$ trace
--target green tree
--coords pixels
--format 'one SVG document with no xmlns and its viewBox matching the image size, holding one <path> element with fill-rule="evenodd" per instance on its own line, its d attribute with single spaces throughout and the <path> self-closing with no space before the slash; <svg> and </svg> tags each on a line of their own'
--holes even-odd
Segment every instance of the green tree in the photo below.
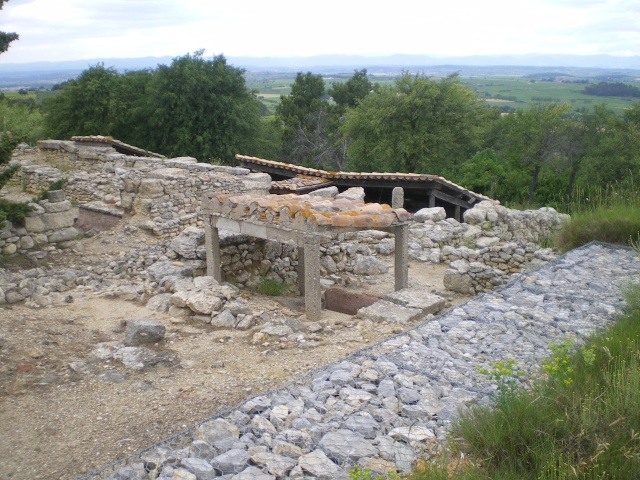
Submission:
<svg viewBox="0 0 640 480">
<path fill-rule="evenodd" d="M 17 140 L 25 142 L 34 145 L 39 140 L 44 138 L 44 118 L 40 106 L 36 104 L 33 98 L 23 99 L 24 98 L 13 99 L 0 97 L 0 131 L 11 132 L 13 137 Z"/>
<path fill-rule="evenodd" d="M 66 139 L 74 135 L 110 135 L 113 121 L 112 98 L 119 85 L 119 73 L 113 68 L 105 68 L 103 64 L 97 64 L 82 72 L 78 78 L 67 82 L 59 95 L 49 98 L 44 102 L 45 122 L 48 135 L 54 138 Z"/>
<path fill-rule="evenodd" d="M 159 66 L 152 78 L 145 95 L 146 103 L 144 107 L 147 118 L 147 140 L 146 147 L 168 155 L 186 155 L 195 157 L 203 161 L 218 159 L 228 162 L 232 161 L 234 154 L 240 152 L 251 154 L 256 150 L 254 136 L 259 127 L 259 110 L 255 96 L 246 87 L 242 70 L 228 65 L 224 56 L 216 56 L 211 60 L 205 60 L 200 52 L 174 59 L 170 66 Z"/>
<path fill-rule="evenodd" d="M 609 156 L 615 153 L 606 147 L 607 139 L 620 130 L 622 121 L 613 111 L 607 108 L 605 104 L 595 105 L 593 110 L 580 112 L 576 115 L 570 117 L 566 123 L 566 131 L 567 139 L 563 153 L 565 155 L 568 172 L 566 191 L 567 199 L 572 195 L 578 174 L 585 163 L 591 159 L 602 155 Z"/>
<path fill-rule="evenodd" d="M 349 140 L 347 147 L 348 167 L 356 171 L 389 171 L 436 174 L 444 174 L 455 171 L 466 159 L 471 157 L 482 146 L 482 134 L 495 114 L 472 92 L 460 83 L 456 74 L 437 81 L 421 75 L 413 76 L 405 72 L 392 86 L 384 86 L 363 98 L 356 107 L 348 110 L 341 130 Z"/>
<path fill-rule="evenodd" d="M 8 50 L 10 43 L 14 41 L 19 39 L 19 35 L 14 32 L 8 32 L 0 31 L 0 54 L 5 52 Z M 2 10 L 3 6 L 9 0 L 0 0 L 0 10 Z"/>
<path fill-rule="evenodd" d="M 329 104 L 325 97 L 325 84 L 322 76 L 308 72 L 304 74 L 298 71 L 289 96 L 282 95 L 280 102 L 276 109 L 275 122 L 281 128 L 282 142 L 282 159 L 296 163 L 301 163 L 308 158 L 308 148 L 304 147 L 305 139 L 316 130 L 319 123 L 321 124 L 329 109 Z"/>
<path fill-rule="evenodd" d="M 339 108 L 340 113 L 344 113 L 347 108 L 353 108 L 373 90 L 374 86 L 367 76 L 367 70 L 363 69 L 354 71 L 354 75 L 345 82 L 334 83 L 328 91 L 329 94 Z"/>
<path fill-rule="evenodd" d="M 192 156 L 204 161 L 220 159 L 231 164 L 234 153 L 254 154 L 257 150 L 256 134 L 260 129 L 257 98 L 246 88 L 242 70 L 227 65 L 225 57 L 218 56 L 206 61 L 201 52 L 176 58 L 169 66 L 161 65 L 157 69 L 118 73 L 115 69 L 97 65 L 85 70 L 78 78 L 61 85 L 60 94 L 45 101 L 47 133 L 54 138 L 68 138 L 74 135 L 110 135 L 128 143 L 171 156 Z"/>
<path fill-rule="evenodd" d="M 534 200 L 534 196 L 539 183 L 541 170 L 561 157 L 568 141 L 565 115 L 569 108 L 569 104 L 548 103 L 550 104 L 536 104 L 526 111 L 519 110 L 512 114 L 507 115 L 503 121 L 504 135 L 502 146 L 502 151 L 508 159 L 519 162 L 527 170 L 530 179 L 527 203 L 532 204 Z"/>
<path fill-rule="evenodd" d="M 582 169 L 582 178 L 578 180 L 582 184 L 588 183 L 603 186 L 615 183 L 630 176 L 637 176 L 640 171 L 640 102 L 636 102 L 629 108 L 624 111 L 622 118 L 616 117 L 607 124 L 593 153 L 589 155 Z"/>
<path fill-rule="evenodd" d="M 9 180 L 18 169 L 19 165 L 6 166 L 11 160 L 11 155 L 13 151 L 19 143 L 18 138 L 7 129 L 7 113 L 5 109 L 3 113 L 2 130 L 0 134 L 0 190 L 6 185 Z M 6 52 L 11 42 L 18 39 L 18 35 L 15 33 L 0 32 L 0 54 Z M 0 209 L 0 228 L 4 223 L 6 216 L 4 212 L 5 209 Z M 0 11 L 4 5 L 5 0 L 0 0 Z M 7 103 L 3 97 L 3 103 Z"/>
<path fill-rule="evenodd" d="M 110 112 L 109 119 L 108 134 L 133 145 L 154 150 L 148 143 L 148 121 L 146 105 L 148 95 L 150 95 L 149 88 L 155 71 L 148 69 L 129 71 L 117 76 L 114 86 L 110 94 L 109 107 Z"/>
<path fill-rule="evenodd" d="M 4 131 L 6 132 L 0 132 L 0 166 L 2 169 L 0 172 L 0 190 L 2 189 L 18 169 L 19 165 L 6 166 L 11 160 L 12 153 L 19 142 L 10 132 Z M 0 226 L 2 226 L 3 218 L 0 218 Z"/>
<path fill-rule="evenodd" d="M 317 111 L 309 113 L 304 120 L 304 126 L 299 125 L 289 146 L 291 154 L 295 162 L 317 168 L 332 170 L 342 170 L 345 162 L 347 140 L 340 135 L 339 128 L 339 118 L 335 109 L 327 105 Z"/>
</svg>

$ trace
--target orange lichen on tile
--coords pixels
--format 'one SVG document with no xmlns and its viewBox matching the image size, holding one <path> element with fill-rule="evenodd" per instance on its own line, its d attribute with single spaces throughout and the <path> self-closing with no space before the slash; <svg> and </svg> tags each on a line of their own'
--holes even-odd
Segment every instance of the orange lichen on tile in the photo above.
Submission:
<svg viewBox="0 0 640 480">
<path fill-rule="evenodd" d="M 372 227 L 374 223 L 372 217 L 369 215 L 364 215 L 360 214 L 362 215 L 358 215 L 353 218 L 353 226 L 359 228 L 368 228 Z"/>
<path fill-rule="evenodd" d="M 293 194 L 260 196 L 251 194 L 223 194 L 207 196 L 210 201 L 207 207 L 233 219 L 244 219 L 292 226 L 297 225 L 303 228 L 311 226 L 322 226 L 369 228 L 382 228 L 390 226 L 395 222 L 408 220 L 409 214 L 403 209 L 392 209 L 389 205 L 374 203 L 365 203 L 361 200 L 343 198 L 335 199 Z"/>
<path fill-rule="evenodd" d="M 342 212 L 337 214 L 332 217 L 332 225 L 338 227 L 350 227 L 354 225 L 354 221 L 352 216 L 345 214 Z"/>
<path fill-rule="evenodd" d="M 319 214 L 317 213 L 313 215 L 313 220 L 317 225 L 322 226 L 328 226 L 332 225 L 331 218 L 322 213 Z"/>
</svg>

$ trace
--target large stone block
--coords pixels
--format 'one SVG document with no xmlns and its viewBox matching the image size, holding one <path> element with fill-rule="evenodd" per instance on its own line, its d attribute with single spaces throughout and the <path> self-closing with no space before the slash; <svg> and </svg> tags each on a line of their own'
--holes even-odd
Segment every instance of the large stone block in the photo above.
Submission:
<svg viewBox="0 0 640 480">
<path fill-rule="evenodd" d="M 159 180 L 155 179 L 148 178 L 141 181 L 139 187 L 139 194 L 144 197 L 149 198 L 154 198 L 161 197 L 164 193 L 164 188 L 162 184 Z"/>
<path fill-rule="evenodd" d="M 25 217 L 25 227 L 28 232 L 33 233 L 41 233 L 52 230 L 57 230 L 73 226 L 75 219 L 75 214 L 71 211 L 64 211 L 66 212 L 52 213 L 46 213 L 39 216 L 29 217 Z"/>
<path fill-rule="evenodd" d="M 72 206 L 70 201 L 63 200 L 63 201 L 52 202 L 50 201 L 44 201 L 40 204 L 44 209 L 45 213 L 57 213 L 64 212 L 70 210 Z"/>
<path fill-rule="evenodd" d="M 449 269 L 445 271 L 443 280 L 444 286 L 449 290 L 460 293 L 467 294 L 474 294 L 475 292 L 471 277 L 465 273 L 462 273 L 457 270 Z"/>
<path fill-rule="evenodd" d="M 388 271 L 388 267 L 374 257 L 372 256 L 368 256 L 358 255 L 355 261 L 354 265 L 353 272 L 358 275 L 373 275 L 385 273 Z"/>
<path fill-rule="evenodd" d="M 156 343 L 164 338 L 165 328 L 159 321 L 148 319 L 135 319 L 126 321 L 125 342 L 128 345 L 135 345 L 152 343 Z"/>
<path fill-rule="evenodd" d="M 413 219 L 418 222 L 424 222 L 428 221 L 437 222 L 446 219 L 446 210 L 442 207 L 435 207 L 431 208 L 424 208 L 419 210 L 414 214 Z"/>
<path fill-rule="evenodd" d="M 421 317 L 423 314 L 422 310 L 415 308 L 404 307 L 386 300 L 381 300 L 369 306 L 358 310 L 357 316 L 360 318 L 364 318 L 369 319 L 375 322 L 386 322 L 404 324 L 417 319 Z"/>
<path fill-rule="evenodd" d="M 486 210 L 478 208 L 473 208 L 465 211 L 463 215 L 464 221 L 465 223 L 473 225 L 480 224 L 486 221 Z"/>
<path fill-rule="evenodd" d="M 173 239 L 170 244 L 171 249 L 173 250 L 181 256 L 190 259 L 197 259 L 196 248 L 204 243 L 204 230 L 194 227 L 187 227 L 182 232 L 182 233 Z"/>
<path fill-rule="evenodd" d="M 48 243 L 52 243 L 65 242 L 76 238 L 82 235 L 82 233 L 74 227 L 68 227 L 61 229 L 57 230 L 48 235 L 47 239 Z"/>
<path fill-rule="evenodd" d="M 445 300 L 438 295 L 425 292 L 424 289 L 404 289 L 388 294 L 385 299 L 401 306 L 420 309 L 426 314 L 436 314 L 445 307 Z"/>
<path fill-rule="evenodd" d="M 24 236 L 20 238 L 19 246 L 21 250 L 22 249 L 27 250 L 32 248 L 35 246 L 35 242 L 31 236 Z"/>
<path fill-rule="evenodd" d="M 51 203 L 57 203 L 64 202 L 65 200 L 65 192 L 62 190 L 53 190 L 47 192 L 47 198 L 50 204 Z"/>
</svg>

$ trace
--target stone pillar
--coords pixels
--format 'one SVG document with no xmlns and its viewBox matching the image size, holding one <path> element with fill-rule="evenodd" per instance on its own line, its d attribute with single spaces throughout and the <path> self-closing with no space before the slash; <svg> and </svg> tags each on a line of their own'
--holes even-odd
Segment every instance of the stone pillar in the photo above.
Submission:
<svg viewBox="0 0 640 480">
<path fill-rule="evenodd" d="M 395 279 L 395 291 L 408 288 L 408 225 L 400 225 L 395 228 L 395 263 L 394 267 Z"/>
<path fill-rule="evenodd" d="M 204 227 L 205 235 L 205 241 L 207 256 L 206 255 L 207 275 L 212 276 L 218 283 L 222 282 L 222 278 L 220 252 L 219 235 L 218 229 L 212 225 L 213 218 L 210 216 L 206 216 Z"/>
<path fill-rule="evenodd" d="M 305 264 L 304 260 L 305 256 L 305 251 L 304 244 L 299 243 L 297 247 L 298 257 L 298 266 L 297 270 L 298 278 L 298 287 L 300 295 L 305 296 Z"/>
<path fill-rule="evenodd" d="M 435 201 L 436 199 L 434 194 L 432 192 L 429 196 L 429 208 L 433 208 L 437 205 L 435 205 Z"/>
<path fill-rule="evenodd" d="M 392 208 L 396 209 L 403 208 L 404 206 L 404 192 L 403 188 L 399 187 L 394 187 L 392 193 L 392 205 L 391 203 Z"/>
<path fill-rule="evenodd" d="M 460 222 L 461 220 L 461 207 L 458 205 L 456 205 L 455 208 L 454 217 L 456 221 Z"/>
<path fill-rule="evenodd" d="M 305 313 L 308 321 L 314 322 L 320 320 L 321 316 L 321 299 L 320 276 L 320 240 L 317 236 L 311 235 L 305 235 L 302 262 L 304 265 L 304 283 Z"/>
</svg>

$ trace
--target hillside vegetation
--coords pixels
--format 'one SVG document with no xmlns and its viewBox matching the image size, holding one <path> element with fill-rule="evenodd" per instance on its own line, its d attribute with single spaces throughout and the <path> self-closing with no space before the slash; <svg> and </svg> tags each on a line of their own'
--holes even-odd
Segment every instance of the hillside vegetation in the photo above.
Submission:
<svg viewBox="0 0 640 480">
<path fill-rule="evenodd" d="M 238 153 L 331 170 L 414 172 L 441 175 L 465 187 L 497 199 L 510 206 L 527 205 L 550 205 L 563 210 L 579 194 L 582 202 L 589 202 L 591 188 L 605 189 L 619 181 L 637 175 L 640 165 L 640 104 L 629 97 L 607 97 L 607 103 L 599 103 L 584 92 L 590 81 L 541 73 L 534 78 L 461 79 L 456 73 L 439 79 L 406 72 L 396 78 L 372 76 L 365 69 L 329 78 L 310 72 L 300 72 L 294 79 L 275 72 L 260 77 L 229 65 L 224 57 L 205 58 L 203 52 L 195 52 L 153 69 L 123 72 L 100 65 L 92 66 L 76 78 L 59 85 L 46 95 L 26 92 L 0 98 L 1 130 L 13 132 L 13 138 L 31 143 L 43 137 L 65 139 L 75 135 L 108 135 L 137 146 L 169 156 L 194 156 L 201 161 L 231 164 Z"/>
<path fill-rule="evenodd" d="M 522 366 L 510 361 L 493 362 L 492 368 L 478 371 L 478 375 L 487 375 L 497 383 L 497 392 L 492 406 L 475 406 L 461 414 L 451 433 L 449 441 L 439 457 L 418 461 L 413 473 L 403 478 L 407 480 L 478 480 L 499 479 L 506 480 L 628 479 L 640 477 L 640 356 L 640 278 L 625 292 L 626 310 L 610 327 L 595 333 L 583 345 L 575 345 L 570 338 L 560 339 L 550 345 L 551 355 L 543 360 L 541 372 L 528 389 L 517 387 L 516 378 L 523 373 Z M 561 247 L 570 248 L 595 240 L 631 245 L 640 256 L 640 200 L 636 197 L 629 208 L 610 192 L 600 195 L 596 206 L 572 205 L 576 215 L 561 233 L 558 240 Z M 365 470 L 353 469 L 349 480 L 380 480 L 397 476 L 375 476 Z"/>
</svg>

